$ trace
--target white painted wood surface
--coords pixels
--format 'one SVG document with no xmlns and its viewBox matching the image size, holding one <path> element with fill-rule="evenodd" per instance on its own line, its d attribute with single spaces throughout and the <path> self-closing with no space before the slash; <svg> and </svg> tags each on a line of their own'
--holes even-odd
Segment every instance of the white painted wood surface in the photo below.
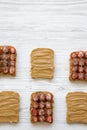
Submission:
<svg viewBox="0 0 87 130">
<path fill-rule="evenodd" d="M 78 50 L 87 50 L 87 0 L 0 0 L 0 45 L 12 45 L 16 47 L 17 51 L 17 76 L 14 78 L 9 78 L 0 77 L 0 90 L 13 90 L 19 92 L 21 100 L 20 107 L 20 120 L 18 124 L 0 124 L 0 130 L 20 130 L 18 129 L 25 130 L 23 129 L 30 130 L 55 130 L 59 129 L 64 130 L 75 130 L 79 129 L 80 130 L 87 130 L 87 125 L 79 124 L 74 124 L 70 125 L 66 123 L 66 105 L 65 98 L 66 94 L 70 91 L 87 91 L 87 82 L 76 82 L 72 83 L 68 80 L 69 70 L 69 55 L 71 51 Z M 52 125 L 44 124 L 40 124 L 32 125 L 30 122 L 29 108 L 30 102 L 30 95 L 33 91 L 44 90 L 53 92 L 55 101 L 54 108 L 54 122 Z M 30 54 L 33 48 L 37 48 L 38 47 L 48 47 L 54 49 L 55 53 L 55 72 L 54 79 L 50 81 L 48 80 L 35 80 L 31 79 L 29 71 L 30 71 Z"/>
</svg>

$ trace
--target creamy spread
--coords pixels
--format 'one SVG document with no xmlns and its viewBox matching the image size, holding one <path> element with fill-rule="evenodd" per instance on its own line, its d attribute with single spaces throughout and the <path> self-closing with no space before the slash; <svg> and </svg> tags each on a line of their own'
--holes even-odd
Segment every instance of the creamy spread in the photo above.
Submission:
<svg viewBox="0 0 87 130">
<path fill-rule="evenodd" d="M 0 92 L 0 122 L 12 122 L 17 123 L 19 118 L 19 97 L 18 93 L 10 91 L 2 91 L 4 92 Z"/>
<path fill-rule="evenodd" d="M 71 92 L 69 93 L 68 93 L 66 98 L 67 106 L 67 122 L 70 123 L 87 123 L 87 93 L 83 92 Z"/>
<path fill-rule="evenodd" d="M 53 50 L 46 48 L 36 48 L 38 49 L 34 49 L 31 54 L 31 74 L 32 78 L 49 78 L 49 79 L 53 78 L 54 68 L 54 54 Z"/>
</svg>

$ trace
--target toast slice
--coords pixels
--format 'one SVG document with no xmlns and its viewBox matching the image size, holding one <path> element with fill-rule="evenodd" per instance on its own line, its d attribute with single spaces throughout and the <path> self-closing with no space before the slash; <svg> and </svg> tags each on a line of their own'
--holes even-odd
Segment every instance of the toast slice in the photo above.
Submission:
<svg viewBox="0 0 87 130">
<path fill-rule="evenodd" d="M 87 125 L 87 93 L 83 92 L 71 92 L 69 93 L 68 93 L 66 97 L 67 109 L 67 123 L 86 123 Z"/>
<path fill-rule="evenodd" d="M 0 46 L 0 75 L 6 75 L 15 76 L 16 74 L 16 57 L 17 53 L 16 55 L 16 49 L 12 46 Z"/>
<path fill-rule="evenodd" d="M 48 79 L 52 79 L 53 78 L 54 70 L 54 51 L 52 49 L 46 48 L 36 48 L 38 49 L 34 49 L 31 54 L 31 77 L 34 78 L 39 78 Z"/>
<path fill-rule="evenodd" d="M 17 123 L 19 119 L 19 101 L 20 103 L 19 94 L 18 93 L 11 91 L 4 91 L 0 92 L 0 123 Z"/>
<path fill-rule="evenodd" d="M 54 103 L 53 98 L 53 94 L 49 92 L 45 92 L 39 91 L 41 92 L 35 92 L 31 94 L 31 103 L 30 107 L 31 121 L 32 123 L 43 122 L 52 123 L 53 121 L 53 101 Z"/>
</svg>

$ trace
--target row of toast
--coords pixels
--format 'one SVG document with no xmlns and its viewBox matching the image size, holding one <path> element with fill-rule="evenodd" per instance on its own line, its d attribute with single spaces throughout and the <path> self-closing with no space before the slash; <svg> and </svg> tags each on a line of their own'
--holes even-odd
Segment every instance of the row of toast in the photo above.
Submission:
<svg viewBox="0 0 87 130">
<path fill-rule="evenodd" d="M 40 122 L 53 123 L 54 106 L 54 97 L 52 93 L 47 91 L 38 91 L 31 94 L 31 96 L 30 110 L 30 119 L 31 123 L 36 123 Z M 87 123 L 87 93 L 83 92 L 71 92 L 66 95 L 67 112 L 66 116 L 67 123 Z M 1 92 L 0 93 L 0 123 L 18 123 L 19 119 L 20 103 L 20 97 L 18 93 L 13 91 L 3 91 Z"/>
<path fill-rule="evenodd" d="M 46 48 L 36 48 L 38 49 L 34 49 L 31 53 L 31 77 L 34 78 L 52 79 L 54 75 L 54 51 L 52 49 Z M 76 80 L 87 80 L 87 51 L 75 51 L 70 54 L 70 72 L 69 79 L 73 81 Z M 0 74 L 3 75 L 8 75 L 15 76 L 16 74 L 16 58 L 17 54 L 16 49 L 12 46 L 0 46 Z"/>
</svg>

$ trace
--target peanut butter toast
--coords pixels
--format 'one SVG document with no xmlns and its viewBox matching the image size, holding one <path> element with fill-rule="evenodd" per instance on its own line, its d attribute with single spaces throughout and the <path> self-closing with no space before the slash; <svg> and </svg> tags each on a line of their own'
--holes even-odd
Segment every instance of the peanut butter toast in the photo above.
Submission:
<svg viewBox="0 0 87 130">
<path fill-rule="evenodd" d="M 38 49 L 34 49 L 31 54 L 31 77 L 34 78 L 46 78 L 44 79 L 48 78 L 46 79 L 52 79 L 53 78 L 54 70 L 54 51 L 52 49 L 46 48 L 36 48 Z"/>
<path fill-rule="evenodd" d="M 0 123 L 17 123 L 19 119 L 19 101 L 20 103 L 19 94 L 18 93 L 11 91 L 4 91 L 0 92 Z"/>
<path fill-rule="evenodd" d="M 67 109 L 67 123 L 86 123 L 87 125 L 87 93 L 83 92 L 71 92 L 69 93 L 68 93 L 66 97 Z"/>
</svg>

